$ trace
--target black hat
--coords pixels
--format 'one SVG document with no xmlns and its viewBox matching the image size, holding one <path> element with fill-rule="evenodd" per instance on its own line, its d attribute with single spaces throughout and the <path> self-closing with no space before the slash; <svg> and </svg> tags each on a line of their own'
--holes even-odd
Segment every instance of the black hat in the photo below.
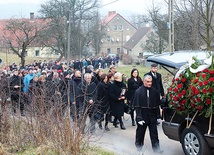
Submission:
<svg viewBox="0 0 214 155">
<path fill-rule="evenodd" d="M 88 69 L 84 72 L 87 73 L 91 73 L 93 72 L 89 69 Z"/>
<path fill-rule="evenodd" d="M 70 74 L 66 71 L 64 73 L 63 71 L 63 76 L 64 78 L 68 75 Z"/>
<path fill-rule="evenodd" d="M 151 64 L 151 67 L 155 67 L 159 66 L 155 63 Z"/>
</svg>

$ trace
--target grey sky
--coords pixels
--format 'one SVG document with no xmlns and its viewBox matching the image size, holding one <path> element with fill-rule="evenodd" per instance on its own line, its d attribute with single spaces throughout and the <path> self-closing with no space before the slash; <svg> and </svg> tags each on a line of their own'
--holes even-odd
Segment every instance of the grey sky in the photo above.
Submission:
<svg viewBox="0 0 214 155">
<path fill-rule="evenodd" d="M 40 7 L 40 3 L 41 4 L 48 0 L 1 0 L 0 3 L 0 19 L 2 19 L 16 17 L 21 18 L 19 17 L 24 17 L 28 18 L 30 13 L 30 12 L 34 12 L 36 16 L 36 14 Z M 144 14 L 146 13 L 146 9 L 152 4 L 152 0 L 117 0 L 119 1 L 111 0 L 101 0 L 103 5 L 108 4 L 110 4 L 101 8 L 101 13 L 102 15 L 106 15 L 108 11 L 115 11 L 126 17 L 130 16 L 134 14 Z M 167 10 L 167 6 L 164 0 L 155 0 L 156 4 L 160 6 L 165 10 Z M 110 3 L 113 2 L 115 3 Z"/>
</svg>

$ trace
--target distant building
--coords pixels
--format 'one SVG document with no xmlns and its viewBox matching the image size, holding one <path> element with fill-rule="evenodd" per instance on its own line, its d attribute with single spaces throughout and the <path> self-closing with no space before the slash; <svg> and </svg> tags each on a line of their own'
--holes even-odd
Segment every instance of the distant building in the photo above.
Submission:
<svg viewBox="0 0 214 155">
<path fill-rule="evenodd" d="M 101 50 L 100 52 L 108 54 L 112 53 L 117 54 L 122 54 L 124 51 L 123 47 L 126 42 L 130 39 L 137 30 L 137 28 L 135 27 L 123 17 L 115 11 L 109 11 L 102 21 L 102 25 L 105 27 L 104 30 L 104 37 L 101 41 Z"/>
<path fill-rule="evenodd" d="M 12 44 L 15 49 L 19 49 L 21 50 L 22 48 L 18 42 L 19 41 L 15 38 L 12 38 L 13 35 L 9 34 L 5 28 L 6 28 L 6 24 L 12 19 L 0 19 L 0 52 L 4 52 L 13 53 L 13 52 L 9 47 L 6 40 L 4 40 L 8 38 L 10 39 Z M 46 57 L 55 58 L 60 56 L 58 54 L 54 54 L 51 48 L 47 47 L 43 47 L 39 42 L 32 41 L 28 46 L 26 51 L 25 52 L 25 56 L 32 57 Z M 38 18 L 34 18 L 34 13 L 30 13 L 30 18 L 28 19 L 24 18 L 16 19 L 14 20 L 23 21 L 29 21 L 30 24 L 35 25 L 39 25 L 41 26 L 46 24 L 45 20 L 43 19 Z M 18 31 L 17 30 L 16 35 L 20 37 L 24 36 L 21 31 Z M 54 46 L 54 41 L 53 44 Z M 29 34 L 30 36 L 30 33 Z"/>
</svg>

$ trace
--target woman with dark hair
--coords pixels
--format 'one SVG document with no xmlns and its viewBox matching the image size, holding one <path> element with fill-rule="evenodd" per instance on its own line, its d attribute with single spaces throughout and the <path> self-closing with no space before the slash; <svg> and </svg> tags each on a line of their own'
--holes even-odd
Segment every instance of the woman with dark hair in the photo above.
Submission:
<svg viewBox="0 0 214 155">
<path fill-rule="evenodd" d="M 100 112 L 102 117 L 105 118 L 105 128 L 106 131 L 110 131 L 110 129 L 108 127 L 108 122 L 110 106 L 108 92 L 108 86 L 109 86 L 107 82 L 108 82 L 107 74 L 102 74 L 100 77 L 100 82 L 97 87 L 97 96 L 98 104 L 98 108 Z M 102 124 L 101 120 L 97 123 L 99 124 L 99 128 L 102 129 Z M 105 114 L 105 117 L 104 116 Z"/>
<path fill-rule="evenodd" d="M 139 71 L 135 68 L 133 69 L 132 69 L 131 73 L 131 77 L 129 78 L 127 83 L 128 87 L 128 91 L 126 95 L 128 96 L 126 96 L 127 98 L 127 105 L 128 103 L 130 107 L 131 105 L 130 106 L 131 100 L 136 90 L 141 86 L 142 86 L 143 82 L 139 75 Z M 132 126 L 135 126 L 134 115 L 134 111 L 132 110 L 130 114 L 131 116 L 132 122 Z"/>
</svg>

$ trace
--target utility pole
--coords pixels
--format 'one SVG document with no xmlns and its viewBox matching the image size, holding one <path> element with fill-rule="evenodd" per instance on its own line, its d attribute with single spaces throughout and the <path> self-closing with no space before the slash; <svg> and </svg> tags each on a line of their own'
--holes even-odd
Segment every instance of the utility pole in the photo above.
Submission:
<svg viewBox="0 0 214 155">
<path fill-rule="evenodd" d="M 67 64 L 69 64 L 69 61 L 72 55 L 70 49 L 71 35 L 71 12 L 69 9 L 69 18 L 68 23 L 69 21 L 68 26 L 68 34 L 67 47 L 68 45 L 67 50 Z"/>
<path fill-rule="evenodd" d="M 168 9 L 169 17 L 169 21 L 168 25 L 169 33 L 169 50 L 170 52 L 174 52 L 174 0 L 169 0 L 168 7 L 169 11 Z"/>
</svg>

